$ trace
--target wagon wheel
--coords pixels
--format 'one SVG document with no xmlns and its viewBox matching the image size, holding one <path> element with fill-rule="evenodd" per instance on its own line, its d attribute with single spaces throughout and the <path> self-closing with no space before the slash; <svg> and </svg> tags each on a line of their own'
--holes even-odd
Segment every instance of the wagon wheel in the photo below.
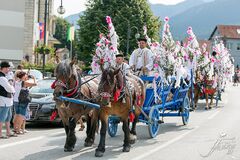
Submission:
<svg viewBox="0 0 240 160">
<path fill-rule="evenodd" d="M 181 113 L 185 115 L 182 115 L 182 121 L 184 125 L 188 124 L 189 116 L 190 107 L 189 100 L 189 99 L 186 95 L 185 98 L 184 98 L 181 110 Z"/>
<path fill-rule="evenodd" d="M 108 120 L 108 133 L 111 137 L 115 137 L 117 132 L 118 126 L 118 121 L 113 119 L 109 117 Z"/>
<path fill-rule="evenodd" d="M 160 126 L 159 122 L 160 118 L 160 116 L 159 109 L 155 106 L 151 107 L 151 109 L 149 115 L 149 120 L 148 125 L 149 133 L 152 138 L 156 137 L 156 136 L 158 133 Z"/>
</svg>

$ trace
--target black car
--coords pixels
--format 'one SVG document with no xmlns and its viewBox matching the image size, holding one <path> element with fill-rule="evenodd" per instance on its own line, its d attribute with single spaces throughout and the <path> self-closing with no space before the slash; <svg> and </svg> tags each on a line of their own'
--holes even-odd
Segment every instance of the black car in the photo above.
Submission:
<svg viewBox="0 0 240 160">
<path fill-rule="evenodd" d="M 30 119 L 26 121 L 31 122 L 48 122 L 61 123 L 61 120 L 57 114 L 57 111 L 55 102 L 53 99 L 53 89 L 51 89 L 51 84 L 53 83 L 54 79 L 50 78 L 52 79 L 44 79 L 40 80 L 37 82 L 37 86 L 32 87 L 30 90 L 30 95 L 32 98 L 31 102 L 29 103 L 30 115 Z"/>
</svg>

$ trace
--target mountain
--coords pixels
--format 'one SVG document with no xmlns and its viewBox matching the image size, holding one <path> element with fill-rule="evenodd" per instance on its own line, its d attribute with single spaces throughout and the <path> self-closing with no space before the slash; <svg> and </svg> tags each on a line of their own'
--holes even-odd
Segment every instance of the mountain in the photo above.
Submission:
<svg viewBox="0 0 240 160">
<path fill-rule="evenodd" d="M 205 0 L 186 0 L 182 2 L 175 5 L 167 5 L 157 4 L 153 4 L 149 3 L 150 5 L 150 7 L 156 17 L 157 16 L 163 18 L 167 16 L 170 17 L 172 17 L 185 11 L 193 7 L 195 7 L 205 3 L 207 1 Z"/>
<path fill-rule="evenodd" d="M 64 18 L 66 20 L 71 24 L 72 24 L 76 27 L 74 28 L 79 28 L 78 24 L 77 26 L 77 22 L 79 18 L 79 17 L 83 15 L 83 12 L 81 12 L 76 14 L 70 15 Z"/>
<path fill-rule="evenodd" d="M 188 26 L 192 26 L 194 32 L 197 36 L 198 38 L 202 38 L 207 39 L 210 35 L 216 25 L 221 24 L 226 24 L 224 25 L 230 24 L 235 25 L 240 24 L 240 9 L 239 11 L 240 1 L 238 0 L 219 0 L 212 2 L 203 4 L 189 9 L 183 12 L 172 17 L 170 21 L 172 33 L 175 38 L 178 39 L 183 39 L 186 35 L 186 31 Z"/>
<path fill-rule="evenodd" d="M 171 30 L 174 38 L 179 40 L 183 39 L 186 35 L 186 31 L 188 26 L 192 26 L 194 32 L 198 38 L 204 39 L 208 39 L 215 26 L 219 24 L 225 24 L 240 25 L 240 10 L 238 6 L 240 6 L 240 0 L 186 0 L 183 2 L 174 5 L 149 4 L 155 16 L 159 16 L 162 20 L 166 16 L 170 17 Z M 76 28 L 80 28 L 77 25 L 77 21 L 82 14 L 83 16 L 83 12 L 69 16 L 65 18 L 65 19 L 72 24 L 74 24 Z"/>
</svg>

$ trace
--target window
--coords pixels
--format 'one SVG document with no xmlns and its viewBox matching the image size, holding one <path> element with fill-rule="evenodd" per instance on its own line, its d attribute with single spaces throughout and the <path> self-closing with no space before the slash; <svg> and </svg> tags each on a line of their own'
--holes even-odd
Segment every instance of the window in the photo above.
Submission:
<svg viewBox="0 0 240 160">
<path fill-rule="evenodd" d="M 240 51 L 240 43 L 238 43 L 237 46 L 237 50 Z"/>
<path fill-rule="evenodd" d="M 240 29 L 237 29 L 237 33 L 240 34 Z"/>
<path fill-rule="evenodd" d="M 228 42 L 227 45 L 227 47 L 230 51 L 232 49 L 233 43 Z"/>
</svg>

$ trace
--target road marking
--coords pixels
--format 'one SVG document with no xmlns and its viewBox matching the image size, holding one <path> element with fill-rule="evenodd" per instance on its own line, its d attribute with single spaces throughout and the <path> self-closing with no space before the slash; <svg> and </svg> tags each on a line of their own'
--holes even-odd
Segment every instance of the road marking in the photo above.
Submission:
<svg viewBox="0 0 240 160">
<path fill-rule="evenodd" d="M 172 144 L 181 139 L 192 132 L 199 128 L 199 126 L 195 126 L 192 130 L 186 132 L 181 135 L 180 135 L 177 137 L 165 143 L 164 144 L 157 147 L 149 151 L 148 152 L 137 157 L 132 159 L 133 160 L 139 160 L 147 157 L 153 154 L 153 153 L 158 151 L 164 148 L 165 147 L 166 147 Z"/>
<path fill-rule="evenodd" d="M 54 133 L 48 134 L 48 136 L 41 136 L 37 137 L 24 140 L 23 140 L 16 142 L 6 144 L 2 145 L 0 145 L 0 149 L 14 146 L 22 144 L 31 142 L 40 140 L 46 138 L 52 138 L 50 137 L 49 136 L 59 135 L 57 134 L 66 133 L 63 131 L 58 131 L 60 132 L 56 132 Z M 59 137 L 53 137 L 56 138 L 63 138 L 66 136 L 61 136 Z"/>
<path fill-rule="evenodd" d="M 25 143 L 29 143 L 30 142 L 39 140 L 45 138 L 45 136 L 40 136 L 38 137 L 29 139 L 16 142 L 6 144 L 2 145 L 0 145 L 0 149 L 8 147 L 13 147 L 11 146 L 19 145 Z"/>
<path fill-rule="evenodd" d="M 217 111 L 211 115 L 207 118 L 209 120 L 214 118 L 220 111 L 219 110 Z"/>
</svg>

